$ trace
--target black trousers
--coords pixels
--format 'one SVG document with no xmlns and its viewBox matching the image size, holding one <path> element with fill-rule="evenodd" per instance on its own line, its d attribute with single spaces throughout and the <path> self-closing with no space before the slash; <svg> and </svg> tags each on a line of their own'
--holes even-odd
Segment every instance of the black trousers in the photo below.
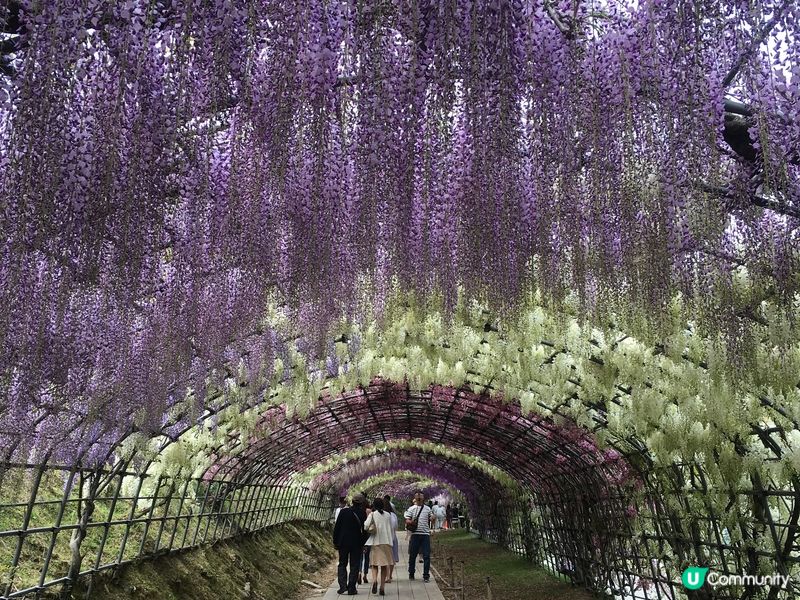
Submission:
<svg viewBox="0 0 800 600">
<path fill-rule="evenodd" d="M 340 589 L 346 589 L 349 591 L 355 591 L 357 578 L 362 554 L 362 547 L 348 548 L 341 548 L 337 551 L 339 552 L 338 571 L 338 583 Z"/>
</svg>

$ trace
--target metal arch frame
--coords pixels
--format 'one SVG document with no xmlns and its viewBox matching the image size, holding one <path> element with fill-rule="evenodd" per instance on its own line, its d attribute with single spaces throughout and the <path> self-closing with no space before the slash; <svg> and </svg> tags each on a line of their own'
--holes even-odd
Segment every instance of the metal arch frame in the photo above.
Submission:
<svg viewBox="0 0 800 600">
<path fill-rule="evenodd" d="M 398 473 L 396 477 L 386 476 L 384 483 L 368 486 L 360 485 L 358 481 L 353 484 L 352 488 L 361 490 L 368 497 L 390 495 L 397 502 L 407 504 L 408 500 L 412 498 L 415 490 L 422 488 L 424 481 L 428 490 L 435 486 L 441 491 L 446 491 L 452 494 L 457 494 L 464 498 L 468 498 L 467 494 L 459 488 L 434 476 L 402 476 Z M 467 504 L 475 507 L 475 504 L 467 500 Z M 429 498 L 433 495 L 425 493 L 425 497 Z"/>
<path fill-rule="evenodd" d="M 509 503 L 518 496 L 526 494 L 521 490 L 508 489 L 486 473 L 463 464 L 458 460 L 418 451 L 397 451 L 375 456 L 389 460 L 365 472 L 350 475 L 351 467 L 357 467 L 358 461 L 341 467 L 337 471 L 344 479 L 325 481 L 326 488 L 333 492 L 335 487 L 337 496 L 347 487 L 353 489 L 360 482 L 374 475 L 401 471 L 405 472 L 434 466 L 433 472 L 419 475 L 419 477 L 427 477 L 457 490 L 465 497 L 473 515 L 478 515 L 486 521 L 499 500 Z"/>
<path fill-rule="evenodd" d="M 310 467 L 309 463 L 290 462 L 290 456 L 307 442 L 305 436 L 313 434 L 316 448 L 326 448 L 319 455 L 319 459 L 339 453 L 344 446 L 342 436 L 332 433 L 346 425 L 347 437 L 358 445 L 396 439 L 417 439 L 442 443 L 482 457 L 490 463 L 523 481 L 549 479 L 536 472 L 522 468 L 525 458 L 530 458 L 540 465 L 559 451 L 578 464 L 577 470 L 597 469 L 598 463 L 583 450 L 573 448 L 578 440 L 565 436 L 564 432 L 546 419 L 523 416 L 515 403 L 503 404 L 487 396 L 474 399 L 465 397 L 463 390 L 453 390 L 455 396 L 448 406 L 450 415 L 461 415 L 462 442 L 453 441 L 445 428 L 432 434 L 430 429 L 420 431 L 412 425 L 414 419 L 407 419 L 404 427 L 396 431 L 385 428 L 377 417 L 386 417 L 385 422 L 396 426 L 397 420 L 387 418 L 396 413 L 385 402 L 388 384 L 380 383 L 358 393 L 369 409 L 370 414 L 356 414 L 349 395 L 322 400 L 316 409 L 304 420 L 294 419 L 281 431 L 247 445 L 247 453 L 222 460 L 219 472 L 242 474 L 241 465 L 254 469 L 257 474 L 275 478 Z M 422 421 L 434 423 L 442 420 L 443 414 L 432 410 L 429 391 L 409 393 L 406 401 L 396 404 L 402 412 L 407 412 L 410 406 Z M 488 443 L 487 428 L 495 435 L 507 441 L 502 450 L 507 460 L 498 460 L 495 455 L 484 455 L 485 450 L 475 443 L 476 439 Z M 575 434 L 587 440 L 591 437 L 575 425 Z M 519 453 L 510 453 L 511 443 L 516 451 L 525 450 L 525 454 L 517 459 Z M 452 409 L 459 404 L 464 404 L 460 412 Z M 506 435 L 507 430 L 515 430 L 516 435 Z M 558 441 L 551 444 L 546 441 L 554 438 Z M 557 473 L 563 479 L 563 469 Z M 540 435 L 530 435 L 533 430 Z"/>
<path fill-rule="evenodd" d="M 337 399 L 326 399 L 300 427 L 291 420 L 284 429 L 273 433 L 268 444 L 263 442 L 248 446 L 248 452 L 242 457 L 234 457 L 225 465 L 227 478 L 248 480 L 281 481 L 298 471 L 311 465 L 314 461 L 300 462 L 287 460 L 303 445 L 312 443 L 315 448 L 329 446 L 328 454 L 318 453 L 316 459 L 321 460 L 350 446 L 353 439 L 379 444 L 387 438 L 387 430 L 366 428 L 369 417 L 358 420 L 349 401 L 359 397 L 366 403 L 381 400 L 381 395 L 386 393 L 386 385 L 380 384 L 367 390 Z M 592 506 L 581 511 L 587 514 L 601 513 L 605 520 L 614 513 L 612 521 L 619 522 L 624 504 L 613 496 L 613 490 L 603 490 L 601 471 L 605 467 L 594 460 L 586 460 L 583 452 L 575 452 L 580 465 L 573 473 L 557 473 L 546 479 L 526 470 L 512 469 L 511 473 L 540 492 L 523 500 L 547 508 L 549 518 L 555 522 L 566 523 L 566 515 L 575 507 L 575 503 L 560 502 L 548 504 L 546 497 L 578 496 L 579 504 L 589 502 Z M 551 445 L 539 443 L 519 444 L 524 437 L 538 438 L 534 432 L 542 430 L 507 404 L 487 405 L 487 399 L 475 398 L 465 402 L 467 410 L 477 411 L 479 419 L 475 419 L 460 433 L 469 439 L 469 444 L 441 436 L 445 445 L 481 455 L 485 450 L 475 444 L 475 432 L 483 430 L 493 432 L 518 427 L 521 431 L 511 437 L 516 443 L 531 452 L 532 463 L 541 465 L 543 457 L 552 457 L 557 450 L 570 456 L 570 447 L 577 447 L 577 442 L 586 438 L 585 431 L 575 428 L 570 435 L 561 435 L 557 428 L 544 428 L 546 439 L 556 438 L 559 443 Z M 559 548 L 558 554 L 573 561 L 579 553 L 580 540 L 574 539 L 580 527 L 563 525 L 552 530 L 549 543 L 534 542 L 533 528 L 530 524 L 522 529 L 504 526 L 520 516 L 506 511 L 502 520 L 496 502 L 491 522 L 484 524 L 481 530 L 516 549 L 531 555 L 543 546 Z M 325 424 L 330 428 L 342 427 L 344 419 L 314 420 L 326 411 L 335 414 L 338 400 L 349 409 L 352 421 L 364 429 L 349 432 L 348 439 L 334 438 L 333 443 L 339 440 L 339 446 L 333 445 Z M 406 390 L 405 401 L 397 403 L 410 424 L 409 407 L 419 409 L 433 411 L 429 396 L 424 393 L 413 396 Z M 511 455 L 504 450 L 499 458 L 489 457 L 489 462 L 507 470 Z M 463 399 L 455 389 L 447 408 L 450 415 L 454 414 L 453 406 Z M 583 561 L 591 565 L 584 570 L 603 570 L 603 562 L 595 559 L 593 564 L 588 558 Z M 376 419 L 381 415 L 362 406 L 362 413 Z M 579 573 L 581 583 L 586 584 L 589 573 Z M 422 422 L 431 416 L 434 420 L 437 415 L 422 414 Z M 550 559 L 554 569 L 561 559 Z M 386 419 L 393 426 L 397 426 L 397 420 Z M 623 536 L 631 537 L 628 529 Z"/>
<path fill-rule="evenodd" d="M 660 490 L 665 495 L 676 497 L 683 495 L 684 491 L 680 481 L 673 478 L 668 469 L 659 469 L 658 472 L 667 474 L 663 481 L 654 481 L 652 477 L 647 477 L 646 484 L 651 491 L 646 502 L 653 506 L 657 517 L 651 521 L 656 527 L 656 531 L 674 531 L 666 537 L 650 536 L 645 538 L 641 545 L 646 551 L 631 550 L 634 561 L 641 566 L 637 569 L 625 568 L 616 570 L 623 575 L 617 575 L 614 586 L 627 588 L 629 591 L 633 590 L 635 595 L 640 592 L 644 598 L 664 596 L 664 590 L 673 590 L 674 576 L 670 576 L 667 571 L 657 571 L 650 565 L 645 564 L 645 557 L 657 555 L 647 550 L 653 542 L 662 547 L 666 543 L 674 548 L 678 556 L 698 555 L 697 547 L 721 547 L 720 532 L 716 525 L 713 534 L 716 539 L 711 542 L 699 538 L 697 533 L 688 532 L 671 518 L 668 510 L 658 498 L 662 495 L 656 492 Z M 641 460 L 642 469 L 635 464 L 630 465 L 641 475 L 647 475 L 647 471 L 652 470 L 653 465 L 646 452 L 646 448 L 635 440 L 620 440 L 615 446 L 622 451 L 627 458 L 636 458 Z M 607 427 L 603 411 L 594 405 L 591 409 L 596 412 L 592 417 L 597 424 L 597 429 Z M 638 591 L 637 586 L 648 572 L 650 581 L 656 591 L 649 594 L 645 591 Z M 761 495 L 761 503 L 765 504 L 765 498 L 771 495 L 778 495 L 782 498 L 797 498 L 792 492 L 781 493 L 769 491 Z M 790 522 L 783 528 L 796 537 L 796 520 L 793 520 L 794 525 Z M 617 515 L 624 509 L 624 498 L 620 497 L 614 500 L 618 505 Z M 567 491 L 559 479 L 551 491 Z M 546 407 L 554 413 L 564 415 L 558 404 L 554 407 Z M 542 506 L 548 506 L 547 498 L 537 494 L 541 499 L 536 503 Z M 370 395 L 368 390 L 362 390 L 360 394 L 368 403 Z M 227 465 L 232 476 L 236 471 L 235 465 Z M 769 437 L 775 431 L 763 433 L 759 437 Z M 620 396 L 630 391 L 619 387 Z M 260 475 L 269 475 L 269 470 L 265 471 L 262 466 Z M 350 393 L 350 398 L 360 395 L 358 391 Z M 481 403 L 470 408 L 477 409 L 484 408 Z M 586 465 L 585 469 L 594 469 L 597 465 Z M 709 520 L 702 515 L 698 515 L 699 520 Z M 771 556 L 767 553 L 760 552 L 759 556 Z M 775 532 L 775 524 L 769 524 L 770 528 Z M 771 451 L 775 451 L 776 446 L 773 441 Z M 407 390 L 407 399 L 411 398 L 410 391 Z M 292 436 L 280 439 L 288 441 Z M 405 420 L 409 420 L 407 409 Z M 723 569 L 728 570 L 727 566 L 723 563 Z M 611 401 L 619 401 L 617 396 Z M 376 437 L 370 441 L 380 441 Z M 566 488 L 575 489 L 574 485 Z M 674 468 L 684 468 L 679 465 Z M 262 459 L 255 459 L 262 463 Z M 557 516 L 551 515 L 554 520 Z M 797 505 L 795 502 L 795 515 Z M 452 415 L 452 410 L 447 413 Z M 398 422 L 393 421 L 393 426 Z M 574 382 L 577 386 L 580 382 Z"/>
<path fill-rule="evenodd" d="M 417 469 L 432 469 L 431 473 L 418 475 L 422 477 L 431 477 L 456 488 L 476 505 L 480 504 L 480 496 L 485 494 L 492 495 L 505 495 L 512 493 L 504 485 L 487 473 L 465 464 L 459 460 L 419 450 L 405 450 L 396 449 L 386 452 L 377 453 L 346 465 L 340 465 L 334 470 L 325 473 L 330 476 L 321 482 L 311 482 L 311 488 L 325 490 L 331 493 L 338 493 L 371 476 L 400 471 L 413 471 Z M 358 467 L 368 463 L 368 468 L 364 470 Z"/>
<path fill-rule="evenodd" d="M 763 527 L 781 547 L 780 552 L 784 563 L 797 563 L 797 558 L 792 556 L 792 544 L 798 545 L 798 499 L 800 495 L 800 482 L 795 478 L 791 490 L 777 490 L 763 482 L 752 493 L 753 500 L 760 509 L 761 514 L 768 515 L 769 498 L 779 498 L 791 510 L 791 518 L 787 523 L 763 522 Z M 659 506 L 661 517 L 653 521 L 662 530 L 673 531 L 668 538 L 659 538 L 659 545 L 666 539 L 680 556 L 702 555 L 696 548 L 710 547 L 716 548 L 723 558 L 730 548 L 723 548 L 730 545 L 721 543 L 719 527 L 715 525 L 712 534 L 716 539 L 712 544 L 695 532 L 676 526 L 670 520 L 665 506 Z M 612 433 L 611 445 L 621 451 L 626 458 L 631 459 L 634 467 L 641 463 L 637 471 L 644 476 L 653 466 L 646 447 L 637 440 L 629 439 L 622 440 L 613 438 L 613 431 L 609 430 L 603 405 L 582 401 L 596 425 L 593 430 L 606 429 Z M 694 467 L 690 465 L 676 465 L 668 469 L 658 469 L 666 475 L 660 479 L 646 478 L 653 483 L 652 490 L 659 490 L 666 495 L 678 496 L 683 493 L 680 472 Z M 782 450 L 772 435 L 783 435 L 785 430 L 780 427 L 768 429 L 752 424 L 752 434 L 775 458 L 780 457 Z M 181 413 L 172 418 L 161 430 L 168 438 L 163 445 L 163 449 L 193 427 L 194 423 L 186 423 L 186 413 Z M 765 397 L 760 397 L 762 404 L 777 414 L 782 420 L 789 421 L 797 428 L 797 423 L 784 409 Z M 771 553 L 759 551 L 742 558 L 736 554 L 733 559 L 738 564 L 753 564 L 754 556 L 774 557 Z M 553 413 L 569 418 L 562 408 L 571 398 L 567 398 L 551 407 L 540 401 L 540 406 Z M 95 432 L 93 442 L 83 447 L 81 457 L 85 456 L 112 427 Z M 199 417 L 196 422 L 202 422 L 230 405 L 230 401 L 226 401 Z M 114 443 L 107 444 L 106 458 L 110 458 L 116 449 L 132 431 L 128 431 Z M 631 392 L 622 385 L 617 385 L 617 395 L 608 400 L 619 404 L 621 397 Z M 228 443 L 234 446 L 245 444 L 233 431 L 228 438 Z M 258 406 L 256 394 L 241 410 Z M 236 469 L 232 461 L 227 467 L 228 474 L 234 476 Z M 745 455 L 748 451 L 741 442 L 737 447 L 737 451 Z M 694 363 L 684 354 L 683 359 L 704 370 L 705 365 Z M 667 581 L 654 576 L 651 580 L 669 585 Z M 79 466 L 80 457 L 75 468 L 83 474 L 87 470 Z M 559 480 L 553 487 L 552 491 L 562 488 Z M 705 515 L 698 515 L 698 521 L 709 520 Z M 569 349 L 554 350 L 554 356 Z M 575 386 L 580 386 L 580 380 L 570 380 Z M 473 409 L 482 409 L 483 399 Z M 44 462 L 35 467 L 51 468 Z M 114 465 L 123 472 L 127 464 L 123 466 Z M 659 495 L 652 492 L 650 502 Z M 485 385 L 486 391 L 491 390 L 491 383 Z M 7 462 L 0 466 L 7 468 L 12 465 Z M 282 409 L 276 407 L 274 412 L 279 413 Z M 362 395 L 367 399 L 367 393 L 362 391 Z M 701 475 L 703 470 L 694 469 Z M 411 391 L 406 390 L 408 399 Z M 741 526 L 745 530 L 746 523 Z"/>
<path fill-rule="evenodd" d="M 161 435 L 167 436 L 173 442 L 192 428 L 233 404 L 231 401 L 227 401 L 215 409 L 207 408 L 206 413 L 200 416 L 193 422 L 181 427 L 177 431 L 170 433 L 169 430 L 180 424 L 189 415 L 188 411 L 179 413 L 165 424 L 158 433 L 154 433 L 154 437 Z M 607 427 L 603 408 L 596 404 L 584 403 L 598 427 Z M 543 366 L 552 362 L 557 355 L 564 353 L 570 354 L 568 348 L 557 348 L 553 342 L 548 340 L 539 340 L 539 344 L 553 349 L 553 353 L 542 364 Z M 116 440 L 108 443 L 109 448 L 106 454 L 107 460 L 118 446 L 130 435 L 137 430 L 131 428 Z M 241 407 L 242 411 L 256 407 L 260 404 L 258 400 L 265 390 L 254 390 L 250 397 L 251 401 L 247 402 Z M 786 412 L 777 407 L 766 398 L 761 398 L 763 404 L 773 409 L 785 418 L 789 418 Z M 550 406 L 540 401 L 539 406 L 554 413 L 560 412 L 559 405 Z M 681 359 L 694 366 L 705 368 L 705 365 L 696 363 L 684 354 Z M 634 443 L 634 452 L 646 454 L 645 449 L 641 443 Z M 487 392 L 493 390 L 491 382 L 481 384 Z M 596 357 L 590 357 L 590 361 L 603 365 L 603 359 Z M 90 448 L 87 446 L 75 462 L 79 462 Z M 290 336 L 280 341 L 283 343 L 297 339 L 297 336 Z M 577 379 L 569 379 L 576 387 L 581 385 Z M 130 416 L 135 411 L 136 407 L 132 407 L 125 415 Z M 622 387 L 617 386 L 620 393 L 630 393 Z M 37 422 L 53 414 L 48 411 Z M 597 341 L 589 339 L 592 345 L 599 347 Z M 4 462 L 11 462 L 11 455 L 7 455 Z M 629 336 L 620 332 L 621 340 Z M 223 394 L 217 393 L 212 398 L 218 398 Z M 622 454 L 628 454 L 632 450 L 629 449 Z M 612 444 L 621 442 L 612 439 Z M 655 351 L 659 351 L 658 347 L 654 347 Z M 476 372 L 471 375 L 481 375 Z"/>
<path fill-rule="evenodd" d="M 621 451 L 625 456 L 638 455 L 644 459 L 645 463 L 649 463 L 646 448 L 639 442 L 635 440 L 617 440 L 611 439 L 611 445 Z M 584 403 L 597 425 L 594 429 L 607 428 L 603 407 Z M 187 413 L 181 413 L 162 428 L 162 434 L 168 435 L 167 430 L 175 426 L 185 419 Z M 165 443 L 161 450 L 172 441 L 176 440 L 196 424 L 190 423 L 168 437 L 171 439 Z M 554 344 L 547 340 L 540 340 L 541 344 L 554 348 L 554 352 L 543 364 L 551 362 L 556 355 L 568 351 L 568 349 L 556 349 Z M 133 431 L 129 431 L 116 441 L 110 444 L 106 456 L 107 460 L 119 445 Z M 230 401 L 225 403 L 212 412 L 210 411 L 197 419 L 198 424 L 209 418 L 221 410 L 231 405 Z M 775 410 L 785 418 L 789 418 L 786 412 L 775 406 L 767 398 L 762 398 L 762 403 Z M 540 402 L 539 403 L 542 407 L 556 414 L 563 414 L 559 405 L 552 407 Z M 243 411 L 258 404 L 257 400 L 244 404 Z M 603 360 L 592 356 L 591 360 L 603 365 Z M 697 365 L 690 360 L 688 356 L 684 355 L 683 359 L 697 366 L 704 367 L 704 365 Z M 622 393 L 630 393 L 621 386 L 617 388 Z M 575 386 L 580 386 L 580 382 L 576 380 L 570 380 Z M 491 382 L 485 386 L 487 390 L 491 390 Z M 621 444 L 628 447 L 623 449 L 616 444 Z M 597 346 L 596 341 L 590 340 L 593 345 Z M 251 397 L 258 398 L 260 394 L 258 393 Z M 241 442 L 233 441 L 234 446 Z M 610 400 L 615 402 L 617 397 Z M 295 339 L 291 337 L 287 340 Z M 86 447 L 87 452 L 90 447 Z"/>
<path fill-rule="evenodd" d="M 431 498 L 438 494 L 445 493 L 463 496 L 462 492 L 446 483 L 440 482 L 434 478 L 412 477 L 400 477 L 387 480 L 384 484 L 379 487 L 368 487 L 364 488 L 367 498 L 378 496 L 390 495 L 395 503 L 397 504 L 400 498 L 410 498 L 417 489 L 422 489 L 426 498 Z"/>
</svg>

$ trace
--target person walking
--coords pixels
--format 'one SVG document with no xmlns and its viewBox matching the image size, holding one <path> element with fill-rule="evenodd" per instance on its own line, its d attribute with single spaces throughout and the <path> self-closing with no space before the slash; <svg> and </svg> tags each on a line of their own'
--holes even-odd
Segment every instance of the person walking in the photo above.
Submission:
<svg viewBox="0 0 800 600">
<path fill-rule="evenodd" d="M 341 496 L 339 499 L 339 505 L 334 511 L 332 522 L 335 526 L 335 523 L 341 510 L 347 506 L 346 496 Z"/>
<path fill-rule="evenodd" d="M 356 580 L 360 573 L 359 568 L 364 543 L 363 522 L 367 518 L 364 506 L 367 502 L 363 495 L 357 493 L 353 498 L 352 507 L 345 506 L 339 511 L 333 531 L 333 543 L 339 554 L 337 576 L 339 587 L 338 594 L 357 595 Z"/>
<path fill-rule="evenodd" d="M 370 563 L 370 558 L 371 546 L 367 545 L 366 542 L 369 534 L 364 533 L 363 553 L 360 565 L 360 571 L 358 574 L 358 585 L 369 583 L 368 579 L 368 575 Z M 371 506 L 367 505 L 365 513 L 366 514 L 365 519 L 372 513 Z M 365 493 L 361 495 L 366 499 L 366 495 Z"/>
<path fill-rule="evenodd" d="M 393 580 L 393 574 L 395 566 L 399 561 L 399 541 L 397 536 L 398 518 L 393 504 L 390 501 L 387 505 L 385 502 L 385 508 L 390 515 L 391 520 L 392 538 L 392 551 L 393 563 L 389 568 L 389 573 L 386 582 L 389 583 Z M 389 498 L 386 495 L 384 499 Z"/>
<path fill-rule="evenodd" d="M 364 523 L 364 529 L 371 534 L 365 545 L 371 548 L 369 556 L 373 579 L 372 594 L 379 593 L 381 597 L 385 595 L 385 585 L 390 566 L 394 564 L 392 553 L 393 542 L 390 513 L 386 511 L 383 499 L 379 497 L 373 501 L 372 511 Z M 378 573 L 380 569 L 380 588 L 378 591 Z"/>
<path fill-rule="evenodd" d="M 437 502 L 439 501 L 435 501 L 432 510 L 433 514 L 435 518 L 435 531 L 438 532 L 442 530 L 444 525 L 445 513 L 444 507 Z"/>
<path fill-rule="evenodd" d="M 421 551 L 423 558 L 423 581 L 428 582 L 430 578 L 430 533 L 432 514 L 429 506 L 425 505 L 423 491 L 416 491 L 414 497 L 414 504 L 404 512 L 404 516 L 407 530 L 411 531 L 409 546 L 409 580 L 415 579 L 415 573 L 417 556 Z"/>
</svg>

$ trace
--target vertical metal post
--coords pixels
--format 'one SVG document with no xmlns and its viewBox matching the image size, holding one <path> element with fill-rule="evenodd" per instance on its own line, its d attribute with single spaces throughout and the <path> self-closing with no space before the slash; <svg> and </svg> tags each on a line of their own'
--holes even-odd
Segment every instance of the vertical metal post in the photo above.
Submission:
<svg viewBox="0 0 800 600">
<path fill-rule="evenodd" d="M 22 549 L 33 510 L 38 493 L 39 486 L 45 469 L 45 464 L 42 464 L 36 472 L 32 486 L 31 492 L 21 527 L 19 531 L 18 539 L 11 565 L 11 571 L 12 575 L 9 576 L 9 580 L 6 586 L 4 594 L 9 595 L 13 588 L 13 574 L 18 567 Z"/>
<path fill-rule="evenodd" d="M 237 505 L 237 496 L 239 492 L 236 488 L 234 483 L 230 483 L 227 488 L 223 498 L 223 502 L 220 508 L 222 517 L 221 526 L 221 530 L 218 534 L 219 528 L 215 530 L 214 539 L 224 539 L 232 529 L 233 515 Z M 227 502 L 227 508 L 224 506 Z M 220 522 L 218 519 L 218 526 Z"/>
<path fill-rule="evenodd" d="M 219 482 L 210 481 L 207 489 L 207 493 L 210 497 L 210 507 L 207 503 L 206 509 L 202 516 L 205 520 L 202 537 L 200 543 L 205 543 L 208 539 L 212 518 L 215 521 L 218 510 L 216 506 L 219 489 Z"/>
<path fill-rule="evenodd" d="M 194 534 L 192 540 L 191 545 L 194 546 L 197 544 L 197 540 L 203 519 L 206 518 L 205 513 L 207 502 L 209 496 L 210 490 L 212 484 L 209 481 L 205 486 L 205 491 L 202 503 L 201 504 L 199 512 L 197 514 L 197 522 Z"/>
<path fill-rule="evenodd" d="M 245 532 L 252 531 L 252 525 L 255 514 L 254 515 L 256 505 L 258 500 L 258 487 L 251 483 L 247 483 L 247 492 L 245 498 L 245 502 L 242 513 L 242 519 L 240 525 L 241 530 Z"/>
<path fill-rule="evenodd" d="M 260 498 L 258 506 L 257 525 L 259 529 L 265 527 L 268 523 L 270 511 L 270 499 L 271 487 L 263 484 L 260 488 Z"/>
<path fill-rule="evenodd" d="M 214 529 L 210 539 L 217 540 L 217 532 L 219 528 L 220 520 L 224 518 L 224 506 L 227 496 L 227 489 L 221 483 L 217 485 L 216 492 L 212 506 L 213 515 L 215 522 Z M 208 534 L 208 528 L 205 533 Z"/>
<path fill-rule="evenodd" d="M 265 526 L 271 525 L 275 523 L 276 521 L 275 517 L 276 513 L 276 489 L 277 489 L 275 485 L 270 485 L 268 493 L 268 500 L 267 504 L 268 510 L 267 519 L 265 522 Z"/>
<path fill-rule="evenodd" d="M 44 585 L 50 562 L 52 558 L 58 535 L 61 530 L 61 525 L 67 504 L 69 503 L 69 498 L 72 492 L 72 488 L 77 468 L 73 467 L 70 471 L 67 479 L 56 519 L 55 521 L 50 543 L 40 575 L 39 584 L 40 588 Z"/>
<path fill-rule="evenodd" d="M 285 517 L 287 513 L 288 506 L 286 503 L 286 499 L 288 491 L 286 487 L 282 487 L 279 496 L 279 511 L 277 517 L 277 522 L 281 523 L 285 521 Z"/>
<path fill-rule="evenodd" d="M 138 484 L 134 495 L 131 500 L 131 506 L 125 527 L 125 531 L 123 537 L 120 547 L 117 559 L 117 564 L 121 563 L 124 557 L 124 553 L 127 543 L 133 519 L 135 518 L 135 513 L 139 497 L 143 484 L 145 475 L 140 475 L 138 478 Z"/>
<path fill-rule="evenodd" d="M 108 516 L 105 523 L 102 536 L 98 550 L 94 568 L 97 569 L 99 567 L 102 560 L 102 556 L 110 529 L 109 521 L 113 521 L 113 517 L 114 513 L 121 489 L 123 479 L 124 475 L 119 475 L 118 480 L 109 509 Z"/>
<path fill-rule="evenodd" d="M 460 562 L 460 574 L 461 600 L 466 600 L 466 594 L 465 573 L 464 571 L 465 567 L 465 563 L 462 559 Z"/>
<path fill-rule="evenodd" d="M 145 554 L 144 550 L 151 522 L 152 522 L 159 491 L 161 486 L 162 476 L 159 474 L 151 499 L 151 504 L 148 513 L 147 519 L 145 520 L 141 542 L 140 541 L 139 550 L 137 556 L 141 556 Z"/>
<path fill-rule="evenodd" d="M 248 532 L 252 530 L 251 526 L 254 518 L 255 504 L 257 503 L 258 491 L 257 486 L 256 486 L 248 482 L 245 504 L 242 513 L 242 518 L 240 523 L 240 527 L 242 531 Z"/>
<path fill-rule="evenodd" d="M 172 549 L 179 524 L 181 520 L 182 512 L 185 501 L 190 480 L 188 478 L 184 484 L 181 494 L 177 513 L 174 518 L 174 524 L 168 544 L 168 550 Z M 188 519 L 185 527 L 188 528 Z"/>
<path fill-rule="evenodd" d="M 161 544 L 161 540 L 169 515 L 169 511 L 174 493 L 175 487 L 174 479 L 170 478 L 169 485 L 163 508 L 163 514 L 161 518 L 153 552 L 158 552 Z"/>
<path fill-rule="evenodd" d="M 255 515 L 256 519 L 253 525 L 253 529 L 262 529 L 266 524 L 266 514 L 268 507 L 268 501 L 270 488 L 262 485 L 259 485 L 259 497 L 256 514 Z"/>
</svg>

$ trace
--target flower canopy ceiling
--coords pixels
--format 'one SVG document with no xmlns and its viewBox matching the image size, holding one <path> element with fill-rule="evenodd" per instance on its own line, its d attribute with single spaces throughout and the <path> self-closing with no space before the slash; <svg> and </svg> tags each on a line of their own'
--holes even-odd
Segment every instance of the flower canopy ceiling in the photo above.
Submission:
<svg viewBox="0 0 800 600">
<path fill-rule="evenodd" d="M 176 436 L 197 422 L 232 417 L 232 440 L 251 434 L 265 396 L 305 413 L 331 376 L 347 389 L 381 375 L 398 380 L 417 373 L 414 355 L 390 365 L 369 344 L 386 346 L 404 307 L 441 318 L 443 337 L 464 341 L 450 326 L 475 301 L 512 331 L 523 316 L 544 309 L 554 328 L 580 326 L 587 344 L 597 327 L 678 358 L 685 350 L 675 336 L 699 340 L 690 374 L 709 367 L 709 385 L 730 397 L 744 386 L 761 393 L 761 369 L 782 373 L 779 386 L 764 394 L 793 422 L 791 373 L 798 351 L 800 249 L 800 7 L 792 1 L 512 0 L 441 2 L 430 0 L 186 1 L 10 1 L 0 6 L 0 394 L 0 438 L 7 459 L 105 460 L 124 439 Z M 534 391 L 518 384 L 525 373 L 504 369 L 510 355 L 478 354 L 477 380 L 510 396 L 542 393 L 586 357 L 551 361 L 561 375 Z M 468 379 L 445 349 L 424 377 L 457 387 Z M 577 379 L 613 391 L 616 374 L 579 371 Z M 694 413 L 725 430 L 700 401 Z M 647 375 L 677 377 L 670 364 Z M 274 388 L 293 381 L 291 400 Z M 653 394 L 672 390 L 650 378 Z M 361 361 L 343 369 L 342 352 Z M 494 317 L 484 327 L 490 337 L 498 330 Z"/>
<path fill-rule="evenodd" d="M 569 576 L 583 587 L 648 597 L 643 581 L 672 591 L 683 567 L 718 563 L 723 572 L 780 572 L 800 580 L 800 87 L 800 5 L 794 0 L 340 0 L 6 0 L 0 3 L 0 478 L 13 469 L 96 470 L 95 484 L 136 477 L 147 491 L 193 482 L 215 498 L 217 509 L 273 499 L 327 499 L 353 485 L 408 491 L 415 484 L 462 492 L 486 531 Z M 769 597 L 795 597 L 776 588 Z"/>
</svg>

